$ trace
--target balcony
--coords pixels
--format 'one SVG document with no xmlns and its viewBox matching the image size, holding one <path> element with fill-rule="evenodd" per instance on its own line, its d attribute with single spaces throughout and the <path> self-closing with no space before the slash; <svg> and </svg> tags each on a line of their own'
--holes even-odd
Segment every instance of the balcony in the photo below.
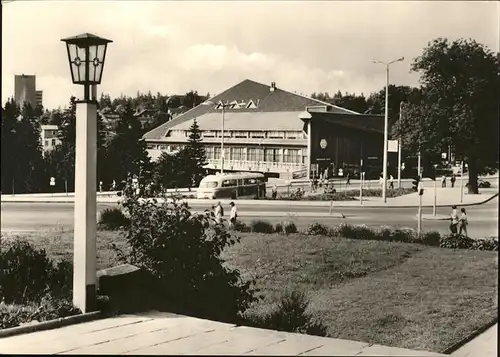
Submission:
<svg viewBox="0 0 500 357">
<path fill-rule="evenodd" d="M 228 170 L 241 171 L 259 171 L 264 173 L 268 172 L 272 173 L 285 174 L 291 174 L 297 171 L 305 170 L 306 166 L 305 164 L 296 163 L 276 162 L 258 161 L 236 160 L 224 160 L 224 169 Z M 221 163 L 220 159 L 207 159 L 208 164 L 204 167 L 212 169 L 220 169 Z"/>
</svg>

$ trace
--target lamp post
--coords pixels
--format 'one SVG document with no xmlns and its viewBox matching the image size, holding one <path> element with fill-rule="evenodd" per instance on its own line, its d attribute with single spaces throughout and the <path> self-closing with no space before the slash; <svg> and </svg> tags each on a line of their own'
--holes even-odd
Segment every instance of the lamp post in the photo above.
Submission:
<svg viewBox="0 0 500 357">
<path fill-rule="evenodd" d="M 76 102 L 76 134 L 75 157 L 75 192 L 74 215 L 74 241 L 73 304 L 84 313 L 94 311 L 96 307 L 96 196 L 97 144 L 97 101 L 91 97 L 91 87 L 101 83 L 107 44 L 113 41 L 87 33 L 77 36 L 61 39 L 66 45 L 69 64 L 73 84 L 84 85 L 84 99 Z"/>
<path fill-rule="evenodd" d="M 394 63 L 399 61 L 403 61 L 405 57 L 401 57 L 388 63 L 377 60 L 373 60 L 374 63 L 378 63 L 382 64 L 386 66 L 386 80 L 385 103 L 385 111 L 384 128 L 383 163 L 383 181 L 382 192 L 383 202 L 386 203 L 387 170 L 387 154 L 388 146 L 387 148 L 388 142 L 388 96 L 389 92 L 388 88 L 389 84 L 389 66 Z"/>
</svg>

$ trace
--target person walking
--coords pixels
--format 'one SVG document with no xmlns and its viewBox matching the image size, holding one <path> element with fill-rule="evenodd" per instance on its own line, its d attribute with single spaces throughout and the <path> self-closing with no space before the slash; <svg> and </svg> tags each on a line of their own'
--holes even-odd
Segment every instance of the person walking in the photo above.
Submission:
<svg viewBox="0 0 500 357">
<path fill-rule="evenodd" d="M 277 186 L 275 183 L 272 188 L 272 199 L 276 200 L 277 196 Z"/>
<path fill-rule="evenodd" d="M 234 229 L 236 225 L 237 216 L 238 214 L 237 209 L 234 203 L 235 202 L 230 202 L 231 209 L 230 214 L 230 227 Z"/>
<path fill-rule="evenodd" d="M 394 189 L 394 178 L 392 174 L 391 173 L 389 180 L 389 187 L 390 189 Z"/>
<path fill-rule="evenodd" d="M 346 186 L 349 186 L 350 184 L 350 175 L 348 171 L 346 174 Z"/>
<path fill-rule="evenodd" d="M 446 175 L 443 175 L 441 179 L 442 184 L 442 188 L 446 188 Z"/>
<path fill-rule="evenodd" d="M 380 187 L 382 190 L 384 183 L 384 181 L 383 176 L 381 173 L 379 180 Z"/>
<path fill-rule="evenodd" d="M 112 191 L 114 191 L 116 190 L 116 182 L 114 179 L 112 182 L 112 187 L 111 185 Z"/>
<path fill-rule="evenodd" d="M 216 222 L 218 223 L 222 223 L 222 220 L 224 215 L 224 211 L 220 201 L 218 201 L 217 205 L 215 206 L 214 215 L 215 213 Z"/>
<path fill-rule="evenodd" d="M 103 182 L 101 181 L 99 181 L 99 190 L 102 194 L 103 190 Z"/>
<path fill-rule="evenodd" d="M 454 185 L 456 181 L 456 177 L 455 174 L 452 174 L 451 178 L 450 179 L 451 184 L 451 188 L 454 188 Z"/>
<path fill-rule="evenodd" d="M 452 234 L 456 234 L 459 222 L 459 219 L 457 211 L 457 206 L 453 205 L 452 208 L 452 212 L 450 218 L 451 221 L 450 226 L 450 231 Z"/>
<path fill-rule="evenodd" d="M 459 234 L 462 235 L 462 231 L 467 238 L 467 229 L 468 221 L 466 212 L 465 208 L 461 208 L 461 215 L 459 219 Z"/>
</svg>

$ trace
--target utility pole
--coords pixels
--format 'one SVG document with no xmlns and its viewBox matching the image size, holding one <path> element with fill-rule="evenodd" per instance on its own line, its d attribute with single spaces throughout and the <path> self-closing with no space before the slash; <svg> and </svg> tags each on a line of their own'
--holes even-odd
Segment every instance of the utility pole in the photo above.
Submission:
<svg viewBox="0 0 500 357">
<path fill-rule="evenodd" d="M 402 145 L 402 138 L 400 137 L 398 141 L 398 189 L 401 189 L 401 174 L 402 156 L 402 151 L 401 153 Z M 400 108 L 399 117 L 400 123 L 402 118 L 403 106 L 404 102 L 400 102 Z"/>
</svg>

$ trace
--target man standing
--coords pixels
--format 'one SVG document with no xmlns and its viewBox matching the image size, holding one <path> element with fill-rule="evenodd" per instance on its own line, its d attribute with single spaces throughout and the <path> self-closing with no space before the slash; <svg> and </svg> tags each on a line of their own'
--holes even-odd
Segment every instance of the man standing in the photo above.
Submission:
<svg viewBox="0 0 500 357">
<path fill-rule="evenodd" d="M 230 226 L 231 228 L 235 228 L 236 224 L 237 216 L 237 209 L 234 203 L 235 202 L 230 202 L 231 209 L 230 214 Z"/>
<path fill-rule="evenodd" d="M 450 181 L 451 183 L 451 187 L 454 188 L 454 183 L 455 185 L 456 178 L 455 174 L 452 174 Z"/>
<path fill-rule="evenodd" d="M 446 188 L 446 177 L 444 174 L 441 179 L 442 184 L 442 188 Z"/>
<path fill-rule="evenodd" d="M 389 180 L 389 187 L 390 189 L 394 189 L 394 178 L 392 174 L 391 173 Z"/>
<path fill-rule="evenodd" d="M 222 219 L 224 215 L 224 211 L 220 201 L 219 200 L 217 204 L 215 207 L 215 216 L 217 223 L 222 223 Z"/>
<path fill-rule="evenodd" d="M 275 200 L 277 197 L 277 186 L 275 183 L 272 188 L 272 198 Z"/>
</svg>

